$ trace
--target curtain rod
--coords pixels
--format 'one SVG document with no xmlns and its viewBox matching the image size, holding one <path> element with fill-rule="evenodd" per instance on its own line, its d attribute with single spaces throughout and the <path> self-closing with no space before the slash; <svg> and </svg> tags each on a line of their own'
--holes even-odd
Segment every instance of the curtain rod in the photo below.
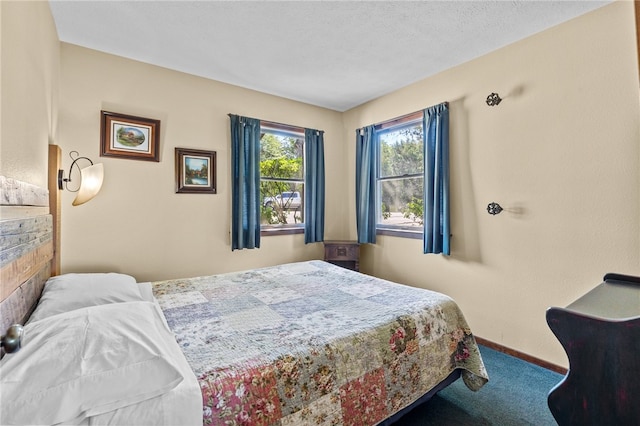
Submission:
<svg viewBox="0 0 640 426">
<path fill-rule="evenodd" d="M 280 127 L 281 130 L 288 130 L 298 132 L 304 134 L 306 129 L 306 128 L 278 122 L 266 120 L 258 119 L 250 117 L 245 118 L 251 118 L 259 121 L 276 128 Z M 314 129 L 309 129 L 318 132 L 324 133 L 324 130 Z M 235 114 L 228 113 L 228 116 L 235 115 Z"/>
<path fill-rule="evenodd" d="M 422 109 L 390 119 L 380 122 L 372 124 L 375 128 L 382 125 L 393 125 L 408 119 L 412 118 L 412 116 L 420 113 L 424 110 L 431 107 L 427 107 Z M 450 104 L 445 101 L 431 106 L 445 105 L 447 106 Z"/>
</svg>

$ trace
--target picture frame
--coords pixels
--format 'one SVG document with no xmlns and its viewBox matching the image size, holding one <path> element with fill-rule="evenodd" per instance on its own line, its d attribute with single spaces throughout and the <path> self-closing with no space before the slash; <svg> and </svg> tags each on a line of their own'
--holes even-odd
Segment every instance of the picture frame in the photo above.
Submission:
<svg viewBox="0 0 640 426">
<path fill-rule="evenodd" d="M 160 162 L 159 158 L 160 120 L 140 117 L 122 114 L 106 111 L 101 111 L 101 156 L 128 159 Z"/>
<path fill-rule="evenodd" d="M 197 193 L 216 194 L 216 152 L 196 149 L 175 148 L 175 193 Z"/>
</svg>

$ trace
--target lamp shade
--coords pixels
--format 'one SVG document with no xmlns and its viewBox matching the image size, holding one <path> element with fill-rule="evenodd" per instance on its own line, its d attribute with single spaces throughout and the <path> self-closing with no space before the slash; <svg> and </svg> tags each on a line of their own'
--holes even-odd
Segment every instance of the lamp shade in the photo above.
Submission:
<svg viewBox="0 0 640 426">
<path fill-rule="evenodd" d="M 73 206 L 78 206 L 92 199 L 99 191 L 102 185 L 104 172 L 102 164 L 96 164 L 85 168 L 81 169 L 81 181 L 79 190 L 75 199 L 72 203 Z"/>
</svg>

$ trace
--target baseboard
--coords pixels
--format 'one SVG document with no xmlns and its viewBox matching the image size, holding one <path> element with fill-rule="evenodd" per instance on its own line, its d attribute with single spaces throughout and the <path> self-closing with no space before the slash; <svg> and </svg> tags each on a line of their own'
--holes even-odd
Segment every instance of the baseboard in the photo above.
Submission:
<svg viewBox="0 0 640 426">
<path fill-rule="evenodd" d="M 533 364 L 561 374 L 566 374 L 568 369 L 554 364 L 529 355 L 493 342 L 487 340 L 476 336 L 476 340 L 478 344 L 488 347 L 492 349 L 523 360 Z"/>
</svg>

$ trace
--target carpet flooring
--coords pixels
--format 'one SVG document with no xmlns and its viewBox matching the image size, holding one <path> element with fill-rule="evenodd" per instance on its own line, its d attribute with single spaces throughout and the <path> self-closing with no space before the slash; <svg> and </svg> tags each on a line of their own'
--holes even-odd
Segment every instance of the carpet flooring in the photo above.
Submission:
<svg viewBox="0 0 640 426">
<path fill-rule="evenodd" d="M 557 425 L 547 406 L 547 393 L 562 379 L 562 375 L 486 347 L 479 347 L 489 375 L 489 382 L 477 392 L 470 391 L 460 379 L 439 393 L 425 404 L 413 410 L 396 422 L 394 426 L 428 426 L 432 425 L 443 426 L 483 426 L 487 425 L 502 426 L 536 426 Z"/>
</svg>

